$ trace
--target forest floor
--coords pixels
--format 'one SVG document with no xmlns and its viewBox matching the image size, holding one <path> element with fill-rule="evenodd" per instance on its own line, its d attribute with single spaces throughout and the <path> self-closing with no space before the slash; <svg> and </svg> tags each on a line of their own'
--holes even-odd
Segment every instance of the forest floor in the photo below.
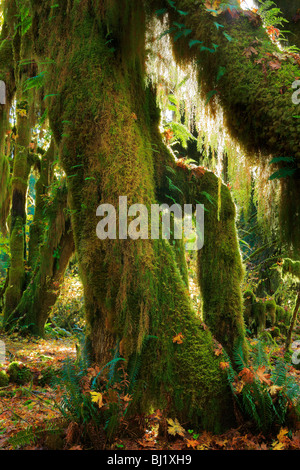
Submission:
<svg viewBox="0 0 300 470">
<path fill-rule="evenodd" d="M 61 415 L 57 405 L 61 397 L 48 385 L 43 382 L 44 372 L 50 367 L 58 370 L 66 358 L 75 359 L 76 355 L 75 337 L 60 339 L 49 338 L 45 339 L 25 338 L 15 334 L 7 336 L 0 335 L 0 340 L 5 342 L 6 348 L 7 362 L 2 365 L 3 370 L 8 367 L 9 362 L 18 361 L 29 367 L 33 378 L 30 384 L 20 385 L 11 383 L 7 386 L 0 388 L 0 449 L 7 450 L 17 449 L 36 450 L 49 450 L 64 449 L 85 450 L 84 446 L 79 443 L 72 445 L 68 445 L 66 437 L 70 429 L 66 428 L 63 434 L 58 438 L 54 438 L 49 435 L 39 434 L 39 430 L 45 429 L 46 423 L 61 422 Z M 292 431 L 286 427 L 280 428 L 272 435 L 265 435 L 255 432 L 250 423 L 245 422 L 238 427 L 220 435 L 216 435 L 206 432 L 197 433 L 190 429 L 185 429 L 182 422 L 181 433 L 174 436 L 167 433 L 159 437 L 157 424 L 161 417 L 159 411 L 152 415 L 143 418 L 138 427 L 135 420 L 126 422 L 126 432 L 104 448 L 111 450 L 293 450 L 300 449 L 300 425 Z M 11 439 L 30 426 L 37 430 L 36 441 L 30 445 L 16 445 Z M 300 371 L 294 369 L 293 374 L 300 380 Z M 280 347 L 276 350 L 278 355 L 283 353 Z"/>
<path fill-rule="evenodd" d="M 0 386 L 0 450 L 24 449 L 29 450 L 84 450 L 98 448 L 89 446 L 82 442 L 78 428 L 72 423 L 65 421 L 59 408 L 63 392 L 59 387 L 53 388 L 53 375 L 57 376 L 68 357 L 73 363 L 77 358 L 76 346 L 79 338 L 69 332 L 75 327 L 84 328 L 84 320 L 81 312 L 83 294 L 78 275 L 73 272 L 66 279 L 51 319 L 59 324 L 47 324 L 45 339 L 21 335 L 17 333 L 8 334 L 0 333 L 0 346 L 3 341 L 6 349 L 6 362 L 0 365 L 0 371 L 6 371 L 11 363 L 15 361 L 30 369 L 31 380 L 21 384 L 11 380 L 4 386 Z M 259 432 L 252 423 L 241 418 L 236 410 L 239 426 L 219 435 L 190 429 L 186 423 L 171 422 L 164 414 L 164 410 L 157 410 L 152 415 L 135 417 L 124 421 L 120 433 L 109 443 L 101 441 L 99 445 L 107 450 L 270 450 L 300 450 L 300 423 L 276 427 L 271 434 Z M 265 347 L 271 361 L 285 360 L 284 341 L 280 338 Z M 200 315 L 201 310 L 199 290 L 195 277 L 190 274 L 190 295 L 196 311 Z M 289 359 L 287 364 L 290 374 L 300 386 L 300 367 L 294 367 Z M 23 439 L 30 428 L 35 438 L 28 445 L 28 439 Z M 292 341 L 300 340 L 300 325 L 299 323 Z M 55 434 L 48 433 L 48 427 L 57 428 L 61 431 Z M 255 339 L 249 339 L 249 344 L 256 348 Z M 268 380 L 268 375 L 262 375 L 262 380 Z M 219 349 L 214 352 L 219 355 Z"/>
</svg>

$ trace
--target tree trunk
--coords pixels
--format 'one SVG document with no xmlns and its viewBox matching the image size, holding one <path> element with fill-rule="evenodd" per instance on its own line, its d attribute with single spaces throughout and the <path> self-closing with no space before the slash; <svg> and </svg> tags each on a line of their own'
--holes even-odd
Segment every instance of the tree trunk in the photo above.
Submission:
<svg viewBox="0 0 300 470">
<path fill-rule="evenodd" d="M 63 280 L 64 274 L 69 262 L 70 258 L 74 252 L 74 241 L 70 223 L 70 219 L 67 212 L 67 195 L 66 188 L 63 183 L 58 189 L 53 200 L 48 200 L 48 204 L 45 208 L 44 221 L 45 229 L 43 235 L 43 240 L 40 240 L 38 256 L 35 263 L 35 268 L 31 276 L 30 281 L 17 306 L 5 321 L 5 325 L 7 329 L 17 326 L 25 328 L 29 331 L 36 335 L 43 336 L 45 324 L 49 316 L 52 307 L 55 303 L 60 291 L 60 286 Z"/>
<path fill-rule="evenodd" d="M 39 248 L 42 241 L 45 229 L 45 222 L 44 218 L 45 214 L 45 208 L 46 204 L 45 197 L 48 196 L 50 184 L 53 182 L 53 164 L 55 153 L 55 145 L 53 139 L 49 148 L 42 157 L 41 160 L 40 175 L 38 180 L 35 185 L 35 189 L 36 193 L 35 198 L 35 204 L 34 219 L 30 227 L 28 249 L 28 266 L 30 269 L 34 269 L 37 258 L 39 254 Z"/>
<path fill-rule="evenodd" d="M 218 431 L 232 419 L 232 405 L 226 382 L 226 373 L 219 368 L 220 359 L 214 353 L 214 341 L 210 331 L 202 327 L 192 308 L 187 289 L 177 265 L 174 250 L 167 240 L 98 239 L 96 233 L 97 224 L 96 209 L 102 203 L 109 203 L 118 209 L 120 196 L 127 196 L 128 206 L 135 203 L 144 204 L 150 212 L 150 207 L 165 186 L 166 151 L 157 153 L 156 138 L 161 143 L 157 128 L 153 131 L 153 121 L 157 127 L 157 111 L 153 94 L 144 84 L 145 38 L 145 15 L 143 2 L 122 0 L 117 2 L 85 2 L 62 4 L 56 9 L 56 15 L 49 23 L 50 7 L 37 1 L 32 2 L 36 14 L 33 23 L 36 48 L 41 58 L 50 57 L 53 61 L 47 72 L 45 87 L 48 93 L 55 96 L 49 99 L 49 113 L 51 126 L 60 151 L 63 166 L 68 178 L 72 224 L 81 277 L 84 289 L 89 339 L 94 359 L 102 366 L 118 353 L 128 361 L 128 371 L 136 364 L 140 364 L 133 408 L 140 411 L 148 411 L 151 406 L 158 408 L 167 406 L 170 413 L 181 419 L 187 419 Z M 182 345 L 172 341 L 180 332 L 183 336 Z M 138 372 L 134 367 L 131 379 Z M 211 283 L 217 283 L 218 279 L 211 278 Z M 175 164 L 169 157 L 169 165 Z M 240 310 L 234 313 L 241 316 Z"/>
<path fill-rule="evenodd" d="M 31 127 L 28 122 L 28 101 L 19 99 L 17 103 L 17 131 L 15 147 L 14 164 L 12 182 L 12 199 L 10 229 L 10 252 L 11 254 L 9 276 L 9 284 L 5 294 L 4 322 L 8 317 L 14 310 L 17 306 L 22 296 L 25 279 L 26 238 L 25 230 L 26 220 L 26 204 L 28 180 L 31 165 L 28 159 Z M 20 86 L 23 86 L 23 79 Z"/>
<path fill-rule="evenodd" d="M 14 62 L 13 61 L 13 41 L 8 40 L 9 34 L 9 29 L 6 22 L 4 24 L 1 31 L 0 44 L 0 80 L 4 82 L 5 86 L 5 104 L 0 104 L 0 228 L 4 236 L 7 235 L 7 218 L 10 206 L 10 168 L 5 141 L 6 132 L 9 128 L 9 114 L 11 105 L 15 91 Z"/>
</svg>

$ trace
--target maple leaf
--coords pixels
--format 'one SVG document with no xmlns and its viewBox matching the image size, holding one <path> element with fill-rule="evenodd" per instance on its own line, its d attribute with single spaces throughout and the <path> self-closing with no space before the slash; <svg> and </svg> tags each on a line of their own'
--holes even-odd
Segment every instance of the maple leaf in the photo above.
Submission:
<svg viewBox="0 0 300 470">
<path fill-rule="evenodd" d="M 278 441 L 282 443 L 286 443 L 288 438 L 287 437 L 288 432 L 289 432 L 287 428 L 281 428 L 280 431 L 277 436 Z"/>
<path fill-rule="evenodd" d="M 270 61 L 268 64 L 271 69 L 273 70 L 277 70 L 281 68 L 281 63 L 278 61 Z"/>
<path fill-rule="evenodd" d="M 180 333 L 174 337 L 173 338 L 173 343 L 181 344 L 183 343 L 183 339 L 184 337 L 182 333 Z"/>
<path fill-rule="evenodd" d="M 250 46 L 247 48 L 245 48 L 242 54 L 246 56 L 248 58 L 252 56 L 253 54 L 256 55 L 258 54 L 258 52 L 254 47 Z"/>
<path fill-rule="evenodd" d="M 266 374 L 265 371 L 266 367 L 264 366 L 260 366 L 256 371 L 257 376 L 259 379 L 261 383 L 265 383 L 270 386 L 272 384 L 271 380 L 269 380 L 271 375 L 270 374 Z"/>
<path fill-rule="evenodd" d="M 223 346 L 219 347 L 218 348 L 214 350 L 215 355 L 218 356 L 222 354 L 223 352 L 222 347 Z"/>
<path fill-rule="evenodd" d="M 229 363 L 227 362 L 220 362 L 219 367 L 223 370 L 225 370 L 229 368 Z"/>
<path fill-rule="evenodd" d="M 239 374 L 239 375 L 244 383 L 249 383 L 249 384 L 253 382 L 254 378 L 254 373 L 250 369 L 245 367 Z"/>
<path fill-rule="evenodd" d="M 195 449 L 195 447 L 199 445 L 199 441 L 195 440 L 191 440 L 187 439 L 187 446 L 192 448 Z"/>
<path fill-rule="evenodd" d="M 123 401 L 128 402 L 132 400 L 131 395 L 130 397 L 127 393 L 126 395 L 121 397 Z"/>
<path fill-rule="evenodd" d="M 185 431 L 184 429 L 180 424 L 176 417 L 175 420 L 169 419 L 167 419 L 167 423 L 169 424 L 168 431 L 169 434 L 174 436 L 177 434 L 183 437 L 184 437 Z"/>
<path fill-rule="evenodd" d="M 282 390 L 283 387 L 282 386 L 280 387 L 275 385 L 271 385 L 273 386 L 270 386 L 269 391 L 271 396 L 273 397 L 277 395 L 280 390 Z"/>
<path fill-rule="evenodd" d="M 156 410 L 156 412 L 154 414 L 154 419 L 161 420 L 162 418 L 162 414 L 161 410 Z"/>
<path fill-rule="evenodd" d="M 101 408 L 103 405 L 103 397 L 101 393 L 95 392 L 90 392 L 90 394 L 92 398 L 92 402 L 97 403 L 99 408 Z"/>
<path fill-rule="evenodd" d="M 272 444 L 273 450 L 283 450 L 285 448 L 285 444 L 277 441 L 276 442 Z"/>
<path fill-rule="evenodd" d="M 232 384 L 234 389 L 237 394 L 241 393 L 243 389 L 245 384 L 242 380 L 238 380 L 238 378 L 237 376 L 235 380 Z"/>
</svg>

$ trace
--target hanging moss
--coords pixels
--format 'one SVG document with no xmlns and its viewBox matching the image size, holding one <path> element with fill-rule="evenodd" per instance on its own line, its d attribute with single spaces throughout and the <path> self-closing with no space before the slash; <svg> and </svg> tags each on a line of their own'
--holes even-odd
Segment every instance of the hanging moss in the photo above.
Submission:
<svg viewBox="0 0 300 470">
<path fill-rule="evenodd" d="M 189 0 L 177 0 L 175 9 L 167 1 L 159 3 L 161 8 L 165 7 L 168 11 L 170 27 L 174 27 L 174 22 L 183 24 L 181 31 L 187 31 L 177 39 L 176 31 L 171 35 L 175 55 L 179 63 L 187 63 L 196 62 L 199 74 L 199 82 L 204 97 L 211 97 L 209 104 L 213 113 L 217 106 L 222 106 L 226 124 L 232 137 L 240 143 L 248 155 L 255 156 L 254 161 L 263 166 L 269 155 L 281 157 L 294 157 L 294 174 L 287 178 L 290 190 L 293 195 L 288 201 L 283 192 L 281 199 L 282 234 L 283 240 L 289 244 L 295 256 L 300 253 L 299 239 L 297 235 L 300 230 L 300 216 L 295 201 L 299 201 L 298 172 L 297 167 L 300 157 L 298 137 L 300 122 L 292 116 L 299 114 L 299 105 L 292 105 L 292 84 L 299 75 L 299 66 L 292 55 L 282 55 L 282 51 L 269 38 L 260 18 L 253 13 L 250 17 L 239 7 L 232 15 L 227 11 L 216 17 L 207 12 L 205 5 Z M 276 168 L 285 168 L 282 159 Z M 200 45 L 196 43 L 190 47 L 190 41 L 201 41 Z M 279 66 L 273 69 L 272 61 L 278 62 Z M 182 17 L 178 10 L 189 13 Z M 226 71 L 220 78 L 220 70 Z M 277 209 L 275 204 L 272 209 Z"/>
</svg>

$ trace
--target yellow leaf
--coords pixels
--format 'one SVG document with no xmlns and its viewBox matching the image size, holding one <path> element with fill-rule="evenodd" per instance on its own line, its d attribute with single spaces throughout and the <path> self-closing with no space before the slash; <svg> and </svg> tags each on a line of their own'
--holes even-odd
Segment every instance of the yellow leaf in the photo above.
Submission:
<svg viewBox="0 0 300 470">
<path fill-rule="evenodd" d="M 273 450 L 283 450 L 285 447 L 286 446 L 282 443 L 277 441 L 273 444 Z"/>
<path fill-rule="evenodd" d="M 182 344 L 183 342 L 183 338 L 184 338 L 182 333 L 180 333 L 174 337 L 173 338 L 173 343 Z"/>
<path fill-rule="evenodd" d="M 92 398 L 92 402 L 94 402 L 98 404 L 98 405 L 100 409 L 103 405 L 103 398 L 101 393 L 95 392 L 90 392 Z"/>
<path fill-rule="evenodd" d="M 287 428 L 281 428 L 279 434 L 277 436 L 278 441 L 281 442 L 281 443 L 286 441 L 286 436 L 288 433 L 289 432 Z"/>
<path fill-rule="evenodd" d="M 283 387 L 275 386 L 277 385 L 273 385 L 269 387 L 269 391 L 272 397 L 277 395 L 280 390 L 282 390 Z"/>
<path fill-rule="evenodd" d="M 181 435 L 179 436 L 184 436 L 185 431 L 183 427 L 180 424 L 176 418 L 175 421 L 171 419 L 167 419 L 167 421 L 169 425 L 168 429 L 168 433 L 174 436 L 177 434 Z"/>
</svg>

